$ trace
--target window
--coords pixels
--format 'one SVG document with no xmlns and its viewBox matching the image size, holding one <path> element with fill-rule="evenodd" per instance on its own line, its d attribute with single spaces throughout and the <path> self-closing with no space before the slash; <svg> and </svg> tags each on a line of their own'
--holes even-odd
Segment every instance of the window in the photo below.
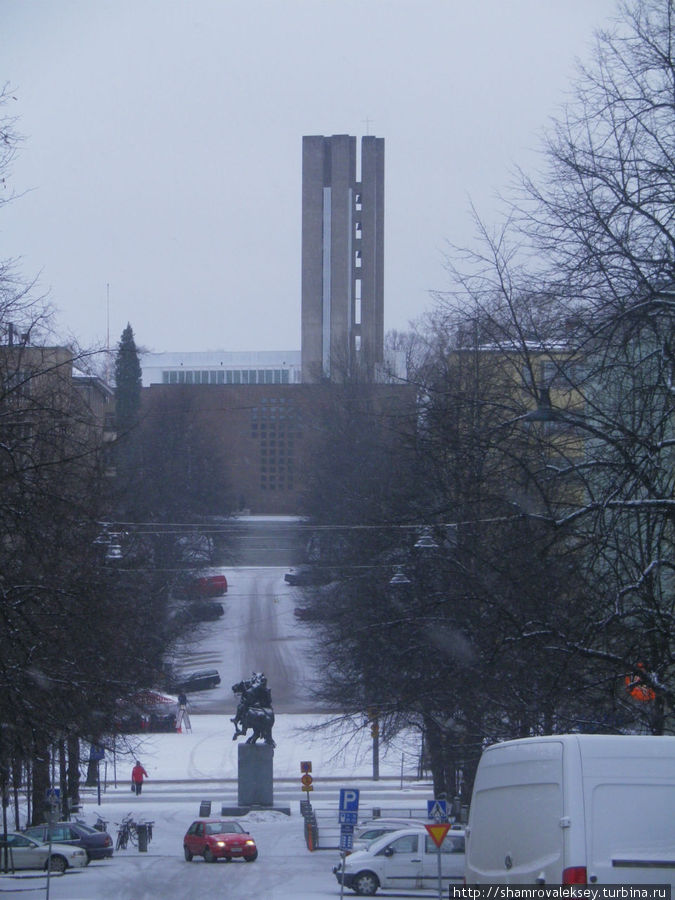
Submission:
<svg viewBox="0 0 675 900">
<path fill-rule="evenodd" d="M 465 852 L 465 841 L 463 836 L 453 835 L 449 831 L 441 846 L 441 853 L 448 854 Z M 436 853 L 437 849 L 436 845 L 431 837 L 428 834 L 425 838 L 425 853 Z"/>
<path fill-rule="evenodd" d="M 396 854 L 408 854 L 417 852 L 418 844 L 418 836 L 413 834 L 403 836 L 392 841 L 379 851 L 377 855 L 383 855 L 387 849 L 391 849 Z"/>
</svg>

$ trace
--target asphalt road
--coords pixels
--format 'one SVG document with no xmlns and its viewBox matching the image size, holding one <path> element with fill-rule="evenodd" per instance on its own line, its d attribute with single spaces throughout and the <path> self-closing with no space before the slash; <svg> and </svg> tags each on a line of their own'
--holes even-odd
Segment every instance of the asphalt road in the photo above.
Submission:
<svg viewBox="0 0 675 900">
<path fill-rule="evenodd" d="M 232 685 L 250 676 L 252 672 L 264 672 L 271 690 L 275 713 L 322 712 L 313 694 L 313 626 L 298 619 L 293 610 L 302 599 L 303 588 L 292 587 L 285 583 L 283 575 L 300 558 L 302 537 L 295 520 L 260 520 L 237 526 L 235 551 L 231 544 L 225 552 L 247 562 L 234 566 L 215 566 L 208 571 L 224 573 L 228 580 L 228 593 L 216 601 L 223 604 L 226 613 L 219 620 L 202 624 L 188 633 L 176 650 L 175 667 L 180 674 L 207 668 L 218 668 L 222 681 L 218 688 L 191 694 L 189 700 L 194 712 L 235 714 L 236 698 L 231 689 Z"/>
</svg>

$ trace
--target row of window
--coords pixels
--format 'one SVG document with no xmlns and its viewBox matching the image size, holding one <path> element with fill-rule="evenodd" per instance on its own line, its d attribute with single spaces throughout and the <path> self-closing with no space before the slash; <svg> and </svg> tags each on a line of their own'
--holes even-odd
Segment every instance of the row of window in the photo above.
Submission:
<svg viewBox="0 0 675 900">
<path fill-rule="evenodd" d="M 213 370 L 190 370 L 182 369 L 162 371 L 162 383 L 169 384 L 288 384 L 290 380 L 289 369 L 258 369 L 228 370 L 223 369 Z"/>
</svg>

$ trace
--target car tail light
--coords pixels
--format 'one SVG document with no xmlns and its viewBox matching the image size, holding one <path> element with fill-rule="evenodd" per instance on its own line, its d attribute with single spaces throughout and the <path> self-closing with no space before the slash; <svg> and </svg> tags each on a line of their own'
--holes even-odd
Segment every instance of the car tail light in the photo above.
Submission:
<svg viewBox="0 0 675 900">
<path fill-rule="evenodd" d="M 562 885 L 581 884 L 587 884 L 587 871 L 585 866 L 581 866 L 577 867 L 568 867 L 563 870 L 562 879 Z"/>
<path fill-rule="evenodd" d="M 112 839 L 109 835 L 105 837 L 104 846 L 111 846 L 112 844 Z"/>
</svg>

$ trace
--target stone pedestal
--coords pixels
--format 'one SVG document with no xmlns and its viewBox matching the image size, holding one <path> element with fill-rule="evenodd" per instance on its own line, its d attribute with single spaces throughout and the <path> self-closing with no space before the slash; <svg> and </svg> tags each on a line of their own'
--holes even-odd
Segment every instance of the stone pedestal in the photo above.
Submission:
<svg viewBox="0 0 675 900">
<path fill-rule="evenodd" d="M 240 807 L 273 807 L 273 764 L 274 748 L 266 744 L 245 744 L 238 744 L 238 802 Z"/>
</svg>

